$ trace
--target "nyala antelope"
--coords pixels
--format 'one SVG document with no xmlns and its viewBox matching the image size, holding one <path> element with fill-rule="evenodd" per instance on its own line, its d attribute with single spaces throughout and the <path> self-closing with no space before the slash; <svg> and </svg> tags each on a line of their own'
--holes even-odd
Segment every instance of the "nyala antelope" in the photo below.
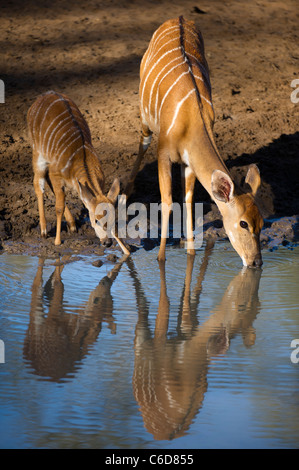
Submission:
<svg viewBox="0 0 299 470">
<path fill-rule="evenodd" d="M 63 213 L 71 231 L 76 231 L 76 225 L 74 219 L 65 203 L 64 185 L 68 186 L 76 191 L 89 212 L 90 221 L 97 234 L 97 222 L 103 215 L 96 215 L 96 209 L 99 203 L 115 204 L 120 190 L 119 179 L 115 179 L 107 195 L 104 195 L 104 176 L 97 153 L 92 145 L 90 131 L 87 123 L 75 103 L 65 95 L 50 91 L 39 96 L 29 109 L 27 116 L 28 127 L 33 149 L 34 188 L 38 200 L 41 234 L 43 238 L 47 235 L 43 196 L 46 179 L 55 195 L 57 224 L 55 245 L 61 245 L 61 225 Z M 128 250 L 114 232 L 114 237 L 125 254 L 129 254 Z M 101 240 L 103 244 L 109 245 L 110 240 L 106 237 Z"/>
<path fill-rule="evenodd" d="M 195 178 L 203 185 L 217 205 L 223 217 L 224 227 L 233 246 L 241 258 L 245 266 L 260 266 L 262 262 L 259 239 L 263 221 L 255 201 L 255 196 L 261 182 L 258 168 L 254 164 L 249 167 L 245 181 L 251 190 L 246 192 L 234 184 L 228 170 L 217 149 L 213 135 L 214 115 L 208 65 L 205 58 L 203 37 L 193 23 L 180 17 L 164 23 L 156 30 L 142 59 L 140 71 L 140 111 L 142 131 L 138 155 L 127 185 L 126 192 L 130 192 L 143 157 L 150 143 L 153 131 L 158 134 L 158 147 L 157 151 L 159 182 L 162 205 L 162 218 L 161 239 L 158 260 L 164 262 L 167 231 L 172 202 L 171 177 L 171 166 L 174 161 L 181 164 L 184 181 L 187 212 L 187 253 L 194 254 L 192 215 L 192 206 Z"/>
</svg>

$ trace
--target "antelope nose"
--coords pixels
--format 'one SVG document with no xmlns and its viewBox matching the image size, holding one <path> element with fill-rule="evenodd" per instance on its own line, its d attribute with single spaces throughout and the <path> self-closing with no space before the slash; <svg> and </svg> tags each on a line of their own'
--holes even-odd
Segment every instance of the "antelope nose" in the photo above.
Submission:
<svg viewBox="0 0 299 470">
<path fill-rule="evenodd" d="M 106 239 L 102 241 L 103 246 L 108 247 L 110 247 L 112 244 L 112 239 L 108 238 L 106 238 Z"/>
<path fill-rule="evenodd" d="M 263 257 L 259 256 L 257 257 L 256 257 L 252 264 L 253 267 L 258 267 L 262 266 L 263 263 L 262 258 Z"/>
</svg>

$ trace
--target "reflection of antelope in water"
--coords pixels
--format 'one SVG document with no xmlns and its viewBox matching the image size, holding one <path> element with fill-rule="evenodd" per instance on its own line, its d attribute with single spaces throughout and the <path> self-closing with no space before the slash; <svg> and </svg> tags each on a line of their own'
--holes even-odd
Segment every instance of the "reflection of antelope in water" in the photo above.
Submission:
<svg viewBox="0 0 299 470">
<path fill-rule="evenodd" d="M 133 387 L 136 400 L 140 407 L 146 429 L 157 439 L 172 439 L 184 435 L 202 405 L 207 386 L 207 374 L 211 357 L 226 353 L 229 346 L 229 340 L 238 333 L 242 333 L 245 345 L 252 345 L 254 341 L 252 324 L 258 312 L 258 290 L 261 271 L 257 270 L 247 269 L 241 271 L 229 284 L 219 305 L 202 325 L 196 324 L 196 314 L 203 281 L 212 247 L 207 245 L 195 288 L 194 294 L 190 296 L 190 287 L 194 260 L 194 256 L 188 256 L 184 288 L 182 295 L 176 337 L 167 337 L 169 314 L 169 300 L 167 294 L 165 276 L 165 264 L 160 262 L 160 295 L 158 313 L 156 319 L 154 336 L 151 333 L 148 320 L 148 311 L 146 299 L 135 271 L 131 269 L 138 301 L 138 318 L 135 337 L 135 364 L 133 378 Z"/>
<path fill-rule="evenodd" d="M 66 312 L 64 306 L 64 285 L 61 279 L 61 274 L 64 266 L 57 266 L 43 288 L 43 277 L 44 260 L 40 260 L 35 278 L 32 287 L 32 296 L 29 325 L 24 346 L 24 357 L 31 365 L 37 374 L 58 382 L 77 369 L 79 363 L 87 353 L 92 344 L 96 341 L 102 327 L 102 322 L 106 321 L 111 332 L 115 333 L 116 326 L 113 317 L 113 301 L 110 290 L 127 255 L 123 257 L 99 283 L 97 287 L 91 292 L 88 300 L 85 305 L 72 309 L 72 313 Z M 44 296 L 48 301 L 48 313 L 45 315 Z"/>
</svg>

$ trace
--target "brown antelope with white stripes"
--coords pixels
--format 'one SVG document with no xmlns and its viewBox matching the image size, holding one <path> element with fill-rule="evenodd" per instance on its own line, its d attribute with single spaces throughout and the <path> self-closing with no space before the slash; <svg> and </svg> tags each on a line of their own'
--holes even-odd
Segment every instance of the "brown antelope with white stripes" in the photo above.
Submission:
<svg viewBox="0 0 299 470">
<path fill-rule="evenodd" d="M 98 155 L 92 145 L 90 132 L 87 122 L 74 102 L 65 95 L 52 91 L 39 96 L 30 108 L 27 115 L 28 128 L 32 143 L 33 153 L 34 188 L 37 196 L 42 238 L 47 236 L 43 197 L 46 179 L 55 195 L 57 224 L 55 245 L 61 245 L 61 221 L 64 214 L 71 231 L 76 231 L 76 224 L 65 202 L 64 185 L 68 186 L 76 191 L 89 212 L 90 221 L 97 234 L 97 220 L 104 216 L 96 215 L 96 209 L 99 203 L 115 205 L 120 188 L 118 178 L 115 179 L 107 195 L 104 195 L 104 176 Z M 125 254 L 129 254 L 128 250 L 116 235 L 112 233 Z M 107 236 L 101 240 L 107 245 Z"/>
<path fill-rule="evenodd" d="M 138 155 L 127 185 L 126 193 L 130 192 L 143 157 L 150 143 L 153 131 L 158 134 L 158 168 L 162 207 L 162 223 L 160 248 L 158 256 L 159 261 L 165 261 L 165 248 L 168 224 L 172 203 L 171 178 L 171 163 L 176 162 L 181 163 L 185 184 L 185 199 L 187 210 L 187 252 L 194 255 L 192 211 L 192 204 L 195 180 L 198 179 L 216 203 L 223 217 L 224 226 L 231 243 L 242 259 L 244 266 L 260 266 L 262 262 L 259 239 L 263 221 L 255 202 L 255 196 L 261 181 L 259 171 L 255 165 L 250 165 L 245 181 L 250 190 L 246 192 L 234 184 L 228 170 L 217 149 L 213 135 L 214 113 L 212 102 L 208 65 L 204 53 L 204 43 L 200 32 L 193 23 L 180 17 L 164 23 L 156 30 L 142 59 L 140 73 L 140 111 L 142 131 Z"/>
</svg>

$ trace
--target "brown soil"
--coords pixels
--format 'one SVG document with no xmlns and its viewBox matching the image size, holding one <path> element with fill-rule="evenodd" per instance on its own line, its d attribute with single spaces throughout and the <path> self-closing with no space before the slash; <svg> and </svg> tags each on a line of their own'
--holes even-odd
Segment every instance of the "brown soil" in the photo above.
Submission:
<svg viewBox="0 0 299 470">
<path fill-rule="evenodd" d="M 277 225 L 268 220 L 262 238 L 264 245 L 271 247 L 276 236 L 279 243 L 293 242 L 297 236 L 296 232 L 299 210 L 298 170 L 299 128 L 299 104 L 291 103 L 291 81 L 298 76 L 298 12 L 296 0 L 261 0 L 249 2 L 244 0 L 204 0 L 199 3 L 193 0 L 78 1 L 28 1 L 8 0 L 0 6 L 1 24 L 1 78 L 5 83 L 5 104 L 1 104 L 0 183 L 0 236 L 2 248 L 11 252 L 53 255 L 63 252 L 104 252 L 89 225 L 87 212 L 75 194 L 68 194 L 69 207 L 77 218 L 78 236 L 63 231 L 63 246 L 56 249 L 53 244 L 55 228 L 54 198 L 48 190 L 46 197 L 46 212 L 51 236 L 43 242 L 39 235 L 37 204 L 32 183 L 31 151 L 26 128 L 26 113 L 37 95 L 50 89 L 65 93 L 76 102 L 90 126 L 94 145 L 100 155 L 108 189 L 115 175 L 124 179 L 129 173 L 138 148 L 140 126 L 138 102 L 139 64 L 154 30 L 164 21 L 182 14 L 199 26 L 205 39 L 206 53 L 210 68 L 216 117 L 215 132 L 219 150 L 236 179 L 241 180 L 249 164 L 255 162 L 259 167 L 263 181 L 260 194 L 261 202 L 266 217 L 284 217 Z M 132 199 L 147 203 L 160 201 L 157 174 L 155 138 L 146 156 L 144 164 L 137 178 Z M 199 183 L 196 189 L 196 200 L 205 201 L 206 235 L 224 236 L 218 213 Z M 179 170 L 174 166 L 174 200 L 180 201 Z"/>
</svg>

